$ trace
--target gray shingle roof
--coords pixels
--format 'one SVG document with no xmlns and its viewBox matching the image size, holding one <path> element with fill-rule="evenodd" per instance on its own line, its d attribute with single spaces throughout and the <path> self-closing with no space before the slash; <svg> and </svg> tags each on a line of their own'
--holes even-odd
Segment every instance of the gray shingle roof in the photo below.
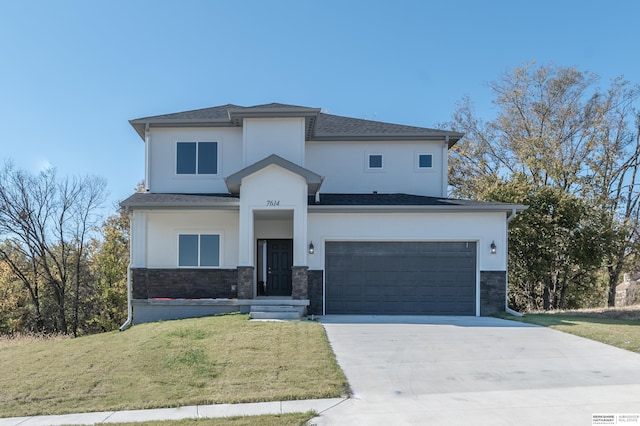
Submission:
<svg viewBox="0 0 640 426">
<path fill-rule="evenodd" d="M 330 209 L 332 207 L 361 207 L 370 208 L 375 206 L 382 207 L 404 207 L 409 206 L 448 210 L 501 211 L 509 212 L 513 210 L 522 211 L 526 209 L 526 206 L 515 204 L 478 201 L 424 196 L 400 193 L 390 194 L 379 194 L 375 193 L 359 194 L 349 194 L 321 193 L 319 197 L 319 202 L 316 202 L 315 197 L 309 197 L 308 202 L 309 207 L 313 206 L 317 207 Z"/>
<path fill-rule="evenodd" d="M 168 121 L 191 120 L 200 120 L 204 121 L 211 120 L 229 121 L 228 110 L 233 109 L 244 108 L 233 104 L 227 104 L 219 106 L 186 111 L 146 117 L 131 120 L 130 122 L 151 122 Z"/>
<path fill-rule="evenodd" d="M 462 135 L 457 133 L 448 131 L 389 123 L 377 121 L 353 118 L 321 113 L 318 118 L 315 131 L 315 139 L 333 139 L 343 137 L 357 137 L 366 138 L 372 136 L 378 137 L 383 136 L 395 137 L 402 136 L 433 138 L 443 138 L 448 135 L 459 139 Z"/>
<path fill-rule="evenodd" d="M 293 109 L 297 109 L 316 110 L 317 108 L 306 107 L 288 104 L 276 103 L 267 103 L 269 104 L 264 104 L 246 107 L 238 107 L 245 110 L 258 109 L 289 110 Z"/>
<path fill-rule="evenodd" d="M 166 193 L 135 193 L 120 203 L 123 208 L 149 208 L 160 207 L 164 208 L 171 207 L 196 208 L 206 208 L 210 207 L 225 208 L 237 208 L 239 205 L 239 197 L 229 194 L 188 194 Z"/>
<path fill-rule="evenodd" d="M 308 199 L 309 211 L 319 210 L 328 212 L 335 211 L 369 211 L 389 209 L 403 209 L 437 211 L 491 211 L 508 212 L 525 210 L 526 206 L 517 204 L 499 203 L 421 196 L 401 193 L 391 194 L 329 194 L 321 193 L 319 203 L 312 195 Z M 239 206 L 239 197 L 231 194 L 187 194 L 165 193 L 136 193 L 121 202 L 121 206 L 128 209 L 222 209 L 237 210 Z"/>
<path fill-rule="evenodd" d="M 267 116 L 284 116 L 288 114 L 292 116 L 305 116 L 307 123 L 307 140 L 380 140 L 399 139 L 422 140 L 443 140 L 448 137 L 450 147 L 458 141 L 464 134 L 442 130 L 347 117 L 323 113 L 319 109 L 278 103 L 271 103 L 246 107 L 230 104 L 182 112 L 147 117 L 131 120 L 131 124 L 143 139 L 145 124 L 152 126 L 190 125 L 213 126 L 242 126 L 242 117 L 262 115 Z"/>
</svg>

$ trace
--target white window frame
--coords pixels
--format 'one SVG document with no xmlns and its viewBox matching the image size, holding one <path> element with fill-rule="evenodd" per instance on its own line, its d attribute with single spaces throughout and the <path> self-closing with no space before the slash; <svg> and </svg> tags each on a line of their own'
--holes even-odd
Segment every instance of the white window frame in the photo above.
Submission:
<svg viewBox="0 0 640 426">
<path fill-rule="evenodd" d="M 435 155 L 431 152 L 416 152 L 415 157 L 414 164 L 414 168 L 416 172 L 431 172 L 435 170 L 434 164 L 435 162 Z M 431 166 L 429 167 L 421 167 L 420 164 L 420 156 L 422 155 L 427 155 L 431 156 Z"/>
<path fill-rule="evenodd" d="M 174 142 L 174 176 L 178 178 L 187 178 L 191 179 L 198 178 L 203 179 L 201 178 L 221 177 L 220 167 L 221 149 L 222 145 L 221 140 L 189 140 L 181 139 Z M 198 143 L 215 143 L 217 156 L 216 161 L 216 169 L 217 173 L 211 174 L 198 173 L 197 167 L 198 165 L 199 147 Z M 195 159 L 196 173 L 191 174 L 187 173 L 177 173 L 178 157 L 178 143 L 196 143 L 196 157 Z"/>
<path fill-rule="evenodd" d="M 385 165 L 384 154 L 379 152 L 370 152 L 365 154 L 365 170 L 368 172 L 383 172 L 385 169 Z M 381 158 L 381 167 L 370 167 L 371 162 L 370 164 L 371 158 L 373 156 L 380 156 Z"/>
<path fill-rule="evenodd" d="M 196 268 L 201 269 L 218 269 L 222 268 L 223 262 L 223 251 L 224 243 L 223 245 L 224 238 L 222 232 L 217 230 L 180 230 L 176 232 L 176 264 L 178 268 L 187 269 L 192 269 Z M 218 249 L 218 266 L 200 266 L 201 235 L 217 235 L 219 244 Z M 198 235 L 198 251 L 197 256 L 198 262 L 198 266 L 188 265 L 180 265 L 180 235 Z"/>
</svg>

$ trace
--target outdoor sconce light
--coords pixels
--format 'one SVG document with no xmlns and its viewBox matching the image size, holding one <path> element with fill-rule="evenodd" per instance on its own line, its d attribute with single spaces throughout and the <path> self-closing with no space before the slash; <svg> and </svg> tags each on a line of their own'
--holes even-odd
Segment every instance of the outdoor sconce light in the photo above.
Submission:
<svg viewBox="0 0 640 426">
<path fill-rule="evenodd" d="M 494 241 L 493 240 L 490 246 L 491 254 L 496 254 L 496 245 Z"/>
<path fill-rule="evenodd" d="M 315 248 L 314 250 L 314 246 L 312 242 L 310 242 L 308 251 L 310 255 L 311 254 L 314 254 Z"/>
</svg>

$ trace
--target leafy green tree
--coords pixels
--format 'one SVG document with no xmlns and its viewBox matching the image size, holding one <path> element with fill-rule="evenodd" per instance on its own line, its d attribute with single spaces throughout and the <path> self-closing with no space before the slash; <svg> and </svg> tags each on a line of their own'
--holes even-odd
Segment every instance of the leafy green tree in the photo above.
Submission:
<svg viewBox="0 0 640 426">
<path fill-rule="evenodd" d="M 34 327 L 29 322 L 30 315 L 29 308 L 29 298 L 26 291 L 21 284 L 16 278 L 8 266 L 4 263 L 0 263 L 0 334 L 12 334 L 18 331 L 24 331 L 28 330 L 33 331 Z"/>
<path fill-rule="evenodd" d="M 93 314 L 88 320 L 87 328 L 97 331 L 107 331 L 116 329 L 126 320 L 127 312 L 127 270 L 129 262 L 129 218 L 125 210 L 119 210 L 119 212 L 108 217 L 100 228 L 100 239 L 95 239 L 93 243 L 94 247 L 92 259 L 96 278 L 96 289 L 91 306 L 95 307 Z"/>
<path fill-rule="evenodd" d="M 550 186 L 535 186 L 520 175 L 511 181 L 494 185 L 487 193 L 487 197 L 495 201 L 520 203 L 530 206 L 527 210 L 518 215 L 510 225 L 509 234 L 509 260 L 510 304 L 518 309 L 526 310 L 549 309 L 562 309 L 576 306 L 586 295 L 597 298 L 599 290 L 593 278 L 600 267 L 605 247 L 598 219 L 583 201 L 558 188 Z"/>
<path fill-rule="evenodd" d="M 497 114 L 492 120 L 484 121 L 477 116 L 470 98 L 462 99 L 450 127 L 467 135 L 452 149 L 450 161 L 450 183 L 455 196 L 490 200 L 496 197 L 495 188 L 502 183 L 514 181 L 524 182 L 531 188 L 529 201 L 534 207 L 528 215 L 532 222 L 527 225 L 540 227 L 540 233 L 548 232 L 547 225 L 553 225 L 555 243 L 533 246 L 519 256 L 533 256 L 535 260 L 517 258 L 522 274 L 535 276 L 545 270 L 544 286 L 549 292 L 543 305 L 551 307 L 566 304 L 570 289 L 593 281 L 593 268 L 577 260 L 574 265 L 582 265 L 581 270 L 570 273 L 563 265 L 567 253 L 578 258 L 588 253 L 608 274 L 608 304 L 615 304 L 615 286 L 626 263 L 637 244 L 639 184 L 638 179 L 639 149 L 637 128 L 633 128 L 640 89 L 620 78 L 613 80 L 607 89 L 601 90 L 599 78 L 594 74 L 567 67 L 541 66 L 527 64 L 503 75 L 489 85 L 493 93 Z M 549 210 L 545 214 L 543 206 L 562 212 L 562 220 L 575 219 L 581 224 L 580 239 L 574 240 L 555 232 L 573 222 L 564 223 Z M 555 287 L 561 288 L 558 304 L 554 298 Z M 566 286 L 562 277 L 572 280 L 576 286 Z M 567 240 L 571 243 L 570 251 L 565 251 L 564 244 Z M 538 191 L 545 188 L 553 188 L 554 192 Z M 593 247 L 579 246 L 588 243 L 597 245 Z M 577 214 L 581 208 L 585 213 Z"/>
</svg>

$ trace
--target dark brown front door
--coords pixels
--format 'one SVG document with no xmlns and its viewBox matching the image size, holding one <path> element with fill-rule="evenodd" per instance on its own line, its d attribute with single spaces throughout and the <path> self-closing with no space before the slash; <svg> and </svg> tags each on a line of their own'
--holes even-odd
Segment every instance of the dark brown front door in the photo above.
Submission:
<svg viewBox="0 0 640 426">
<path fill-rule="evenodd" d="M 267 240 L 267 296 L 292 296 L 292 276 L 293 256 L 293 240 Z"/>
</svg>

